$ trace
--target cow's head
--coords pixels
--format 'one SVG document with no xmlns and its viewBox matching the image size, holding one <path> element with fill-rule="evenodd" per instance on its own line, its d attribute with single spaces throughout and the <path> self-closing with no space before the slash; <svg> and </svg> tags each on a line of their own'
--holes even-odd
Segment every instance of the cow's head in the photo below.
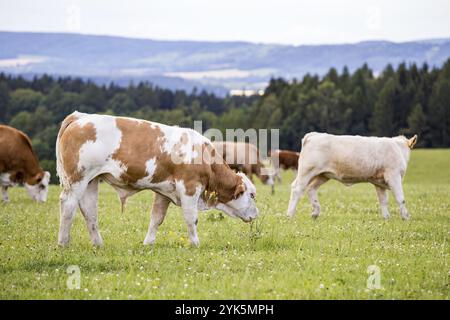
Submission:
<svg viewBox="0 0 450 320">
<path fill-rule="evenodd" d="M 46 171 L 42 171 L 30 179 L 24 184 L 31 198 L 39 202 L 45 202 L 47 199 L 48 191 L 48 187 L 50 179 L 50 172 Z"/>
<path fill-rule="evenodd" d="M 262 172 L 261 177 L 261 181 L 265 184 L 271 186 L 275 185 L 274 184 L 274 177 L 275 173 L 266 169 L 267 172 L 263 174 Z"/>
<path fill-rule="evenodd" d="M 254 185 L 245 174 L 241 173 L 237 173 L 238 178 L 238 182 L 234 188 L 233 193 L 229 195 L 218 195 L 218 201 L 215 206 L 219 210 L 220 210 L 233 217 L 237 217 L 241 219 L 246 222 L 250 222 L 258 216 L 259 212 L 257 208 L 255 203 L 256 193 L 256 189 Z"/>
</svg>

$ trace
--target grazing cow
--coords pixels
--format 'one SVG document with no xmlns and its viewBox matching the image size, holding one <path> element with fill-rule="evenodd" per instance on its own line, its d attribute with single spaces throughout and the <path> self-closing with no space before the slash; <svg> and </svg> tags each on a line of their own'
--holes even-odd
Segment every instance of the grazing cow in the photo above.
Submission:
<svg viewBox="0 0 450 320">
<path fill-rule="evenodd" d="M 275 172 L 274 173 L 274 178 L 278 180 L 281 184 L 281 169 L 286 170 L 291 169 L 297 171 L 298 167 L 298 160 L 301 153 L 293 151 L 287 150 L 282 150 L 276 149 L 278 150 L 273 150 L 270 154 L 272 164 L 273 164 Z"/>
<path fill-rule="evenodd" d="M 260 159 L 260 156 L 258 148 L 252 144 L 244 142 L 215 141 L 213 143 L 217 152 L 219 152 L 231 168 L 238 171 L 241 171 L 247 175 L 253 183 L 253 173 L 260 179 L 262 183 L 272 186 L 272 194 L 274 191 L 274 185 L 273 174 L 263 174 L 261 171 L 263 165 Z"/>
<path fill-rule="evenodd" d="M 19 185 L 24 185 L 31 198 L 39 202 L 45 202 L 47 198 L 50 173 L 42 170 L 37 157 L 33 150 L 30 140 L 26 134 L 14 128 L 0 124 L 0 185 L 2 189 L 3 201 L 8 203 L 9 199 L 7 191 L 10 186 Z"/>
<path fill-rule="evenodd" d="M 63 189 L 60 197 L 61 213 L 58 243 L 65 246 L 69 243 L 72 220 L 78 206 L 85 219 L 92 242 L 96 247 L 102 244 L 98 223 L 98 183 L 100 179 L 115 187 L 123 204 L 126 198 L 142 190 L 149 189 L 154 191 L 155 195 L 148 232 L 143 244 L 153 244 L 156 238 L 157 228 L 163 221 L 170 203 L 181 206 L 187 226 L 191 245 L 200 245 L 196 230 L 198 211 L 213 208 L 220 210 L 233 217 L 238 217 L 247 222 L 257 217 L 258 211 L 255 202 L 256 189 L 251 181 L 243 174 L 237 174 L 228 167 L 221 157 L 217 162 L 214 148 L 209 140 L 193 130 L 130 118 L 74 112 L 64 119 L 58 134 L 56 150 L 57 160 L 57 170 Z"/>
<path fill-rule="evenodd" d="M 323 133 L 312 132 L 305 135 L 302 141 L 302 151 L 299 159 L 300 164 L 297 177 L 291 186 L 291 195 L 287 214 L 292 217 L 295 213 L 296 206 L 303 193 L 308 190 L 309 199 L 313 207 L 312 217 L 317 218 L 320 212 L 320 206 L 317 195 L 317 189 L 330 179 L 335 179 L 347 185 L 363 182 L 368 182 L 374 185 L 377 193 L 383 217 L 389 219 L 387 189 L 391 190 L 400 208 L 401 217 L 405 220 L 410 218 L 405 205 L 405 201 L 402 186 L 402 180 L 407 168 L 411 150 L 417 142 L 417 134 L 409 140 L 403 136 L 388 138 L 353 136 L 339 136 Z"/>
</svg>

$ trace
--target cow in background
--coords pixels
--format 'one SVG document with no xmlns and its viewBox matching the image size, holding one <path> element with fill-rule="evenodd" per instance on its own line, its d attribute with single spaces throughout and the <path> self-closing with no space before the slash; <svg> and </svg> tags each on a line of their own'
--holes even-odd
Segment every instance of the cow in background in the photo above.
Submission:
<svg viewBox="0 0 450 320">
<path fill-rule="evenodd" d="M 297 171 L 298 167 L 298 162 L 300 154 L 301 153 L 293 151 L 287 150 L 282 150 L 278 149 L 276 150 L 272 150 L 270 154 L 271 161 L 274 168 L 274 179 L 280 183 L 282 182 L 281 175 L 281 169 L 286 170 L 293 169 L 291 170 Z"/>
<path fill-rule="evenodd" d="M 253 180 L 253 174 L 257 176 L 263 184 L 271 186 L 272 193 L 274 193 L 274 186 L 273 173 L 263 173 L 262 170 L 264 166 L 261 160 L 258 148 L 252 144 L 244 142 L 218 141 L 213 142 L 215 148 L 231 168 L 237 171 L 241 171 L 247 175 L 252 182 Z"/>
<path fill-rule="evenodd" d="M 23 185 L 32 199 L 41 202 L 45 202 L 47 198 L 50 173 L 41 169 L 37 156 L 34 152 L 30 140 L 26 134 L 12 127 L 4 125 L 0 125 L 0 185 L 2 189 L 3 201 L 9 202 L 8 188 L 17 185 Z"/>
<path fill-rule="evenodd" d="M 317 218 L 320 213 L 320 206 L 317 194 L 317 189 L 330 179 L 335 179 L 347 185 L 351 185 L 355 183 L 368 182 L 375 186 L 382 214 L 385 219 L 389 218 L 387 189 L 391 190 L 399 206 L 401 217 L 405 220 L 409 219 L 409 214 L 406 208 L 402 185 L 402 180 L 405 174 L 411 151 L 417 141 L 417 134 L 410 139 L 400 135 L 392 138 L 382 137 L 340 136 L 322 133 L 313 132 L 305 135 L 302 141 L 302 150 L 299 160 L 301 164 L 296 178 L 291 187 L 291 194 L 287 214 L 291 217 L 295 214 L 296 206 L 303 193 L 307 191 L 313 208 L 312 217 Z"/>
</svg>

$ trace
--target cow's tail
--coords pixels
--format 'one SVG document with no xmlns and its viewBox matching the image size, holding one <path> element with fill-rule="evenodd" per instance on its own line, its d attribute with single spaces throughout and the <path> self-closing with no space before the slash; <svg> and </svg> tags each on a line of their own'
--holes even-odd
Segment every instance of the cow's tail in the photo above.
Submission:
<svg viewBox="0 0 450 320">
<path fill-rule="evenodd" d="M 57 136 L 55 149 L 56 153 L 56 171 L 60 181 L 60 185 L 64 188 L 68 188 L 70 185 L 70 183 L 64 168 L 62 161 L 62 155 L 60 151 L 60 139 L 69 125 L 75 121 L 79 118 L 81 114 L 79 112 L 75 111 L 64 119 L 61 125 Z"/>
</svg>

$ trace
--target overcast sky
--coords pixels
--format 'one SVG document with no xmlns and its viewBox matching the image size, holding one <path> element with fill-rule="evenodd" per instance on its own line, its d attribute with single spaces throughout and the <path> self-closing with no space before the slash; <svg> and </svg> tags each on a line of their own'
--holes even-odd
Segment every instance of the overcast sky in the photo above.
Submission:
<svg viewBox="0 0 450 320">
<path fill-rule="evenodd" d="M 431 38 L 450 37 L 450 0 L 375 0 L 371 1 L 329 0 L 185 0 L 88 0 L 84 1 L 68 0 L 0 0 L 0 31 L 28 31 L 73 32 L 89 34 L 117 35 L 131 37 L 177 40 L 241 40 L 255 42 L 293 44 L 343 43 L 382 39 L 396 41 L 404 41 Z"/>
</svg>

